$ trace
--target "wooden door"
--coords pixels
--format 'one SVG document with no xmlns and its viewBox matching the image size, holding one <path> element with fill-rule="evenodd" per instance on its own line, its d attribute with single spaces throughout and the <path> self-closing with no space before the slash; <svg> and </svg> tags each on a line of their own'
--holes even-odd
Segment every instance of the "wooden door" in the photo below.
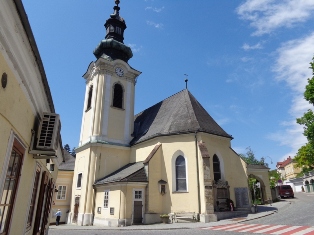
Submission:
<svg viewBox="0 0 314 235">
<path fill-rule="evenodd" d="M 134 207 L 133 220 L 133 224 L 141 224 L 142 222 L 142 201 L 134 201 Z"/>
</svg>

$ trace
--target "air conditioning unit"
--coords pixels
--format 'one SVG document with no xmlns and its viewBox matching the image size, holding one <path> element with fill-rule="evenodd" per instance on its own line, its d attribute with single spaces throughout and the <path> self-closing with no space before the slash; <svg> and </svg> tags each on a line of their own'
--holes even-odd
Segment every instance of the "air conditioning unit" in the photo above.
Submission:
<svg viewBox="0 0 314 235">
<path fill-rule="evenodd" d="M 36 149 L 41 150 L 56 150 L 58 145 L 58 135 L 60 131 L 60 118 L 58 114 L 52 113 L 43 113 L 42 116 L 39 128 L 37 134 Z"/>
</svg>

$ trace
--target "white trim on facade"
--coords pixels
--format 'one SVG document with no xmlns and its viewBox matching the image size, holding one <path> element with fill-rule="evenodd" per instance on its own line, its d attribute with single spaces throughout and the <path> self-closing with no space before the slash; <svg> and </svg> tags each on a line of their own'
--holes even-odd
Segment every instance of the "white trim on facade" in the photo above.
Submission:
<svg viewBox="0 0 314 235">
<path fill-rule="evenodd" d="M 110 193 L 110 191 L 111 190 L 108 189 L 104 190 L 104 199 L 103 208 L 104 210 L 108 210 L 109 208 Z M 107 207 L 105 207 L 105 200 L 107 200 L 107 203 Z M 106 198 L 106 192 L 107 194 L 107 199 Z"/>
<path fill-rule="evenodd" d="M 93 132 L 95 119 L 96 103 L 98 94 L 97 93 L 98 88 L 99 84 L 99 74 L 97 74 L 91 79 L 94 80 L 90 85 L 93 85 L 93 91 L 91 105 L 90 113 L 91 111 L 90 126 L 90 133 L 88 135 L 89 137 L 93 136 Z M 97 75 L 97 80 L 96 78 Z"/>
<path fill-rule="evenodd" d="M 67 187 L 69 186 L 65 185 L 59 185 L 57 186 L 58 192 L 56 194 L 56 200 L 60 201 L 64 201 L 68 198 L 66 198 L 67 191 Z M 63 187 L 65 187 L 65 197 L 63 198 L 58 199 L 59 191 L 61 194 L 63 190 Z M 62 187 L 61 191 L 60 192 L 59 188 Z M 62 194 L 60 195 L 62 198 Z"/>
<path fill-rule="evenodd" d="M 103 104 L 102 123 L 102 130 L 101 134 L 106 138 L 108 134 L 108 128 L 109 114 L 109 110 L 111 102 L 110 95 L 111 97 L 111 91 L 110 93 L 111 87 L 111 75 L 107 74 L 104 74 L 104 77 L 106 77 L 105 88 L 105 94 L 103 97 Z"/>
<path fill-rule="evenodd" d="M 85 118 L 86 112 L 85 112 L 87 104 L 88 95 L 89 91 L 89 86 L 87 82 L 86 85 L 85 95 L 82 116 L 81 129 L 80 136 L 79 145 L 80 147 L 83 143 L 83 139 L 82 141 L 83 135 L 83 130 L 85 122 Z"/>
<path fill-rule="evenodd" d="M 124 139 L 125 143 L 129 143 L 130 139 L 130 127 L 131 111 L 131 107 L 130 107 L 132 102 L 131 99 L 131 82 L 129 81 L 127 81 L 127 85 L 125 95 L 125 118 Z"/>
<path fill-rule="evenodd" d="M 133 223 L 134 207 L 134 202 L 137 201 L 142 201 L 142 221 L 143 221 L 145 209 L 145 196 L 144 191 L 145 193 L 144 189 L 140 188 L 141 189 L 135 188 L 133 188 L 133 193 L 132 208 L 132 223 Z M 136 198 L 136 192 L 141 192 L 141 198 Z"/>
</svg>

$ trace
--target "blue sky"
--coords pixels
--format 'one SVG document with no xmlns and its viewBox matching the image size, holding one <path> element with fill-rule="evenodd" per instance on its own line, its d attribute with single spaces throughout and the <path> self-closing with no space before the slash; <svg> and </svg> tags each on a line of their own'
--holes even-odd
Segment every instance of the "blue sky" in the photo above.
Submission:
<svg viewBox="0 0 314 235">
<path fill-rule="evenodd" d="M 295 155 L 299 147 L 305 143 L 302 126 L 296 124 L 295 118 L 302 116 L 307 109 L 312 107 L 302 98 L 307 79 L 312 76 L 309 64 L 314 54 L 314 1 L 302 0 L 247 0 L 243 1 L 217 0 L 172 0 L 120 0 L 120 15 L 125 19 L 127 26 L 124 43 L 132 48 L 133 58 L 128 61 L 132 67 L 142 72 L 136 85 L 136 99 L 135 112 L 137 113 L 178 92 L 185 88 L 185 74 L 189 75 L 188 89 L 225 131 L 234 137 L 231 143 L 234 150 L 240 153 L 245 153 L 248 146 L 253 150 L 257 158 L 265 157 L 271 168 L 275 168 L 276 162 Z M 52 93 L 56 111 L 61 115 L 63 144 L 69 144 L 71 148 L 78 146 L 85 90 L 85 82 L 82 77 L 91 62 L 95 60 L 93 51 L 105 35 L 104 23 L 113 12 L 114 0 L 93 1 L 79 0 L 49 0 L 45 1 L 23 0 L 24 4 L 41 56 Z"/>
</svg>

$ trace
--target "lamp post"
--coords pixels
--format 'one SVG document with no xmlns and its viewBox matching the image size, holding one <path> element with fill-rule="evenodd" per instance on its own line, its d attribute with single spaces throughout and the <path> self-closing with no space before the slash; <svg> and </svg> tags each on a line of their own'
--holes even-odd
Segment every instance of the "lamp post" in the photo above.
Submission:
<svg viewBox="0 0 314 235">
<path fill-rule="evenodd" d="M 273 163 L 272 159 L 268 156 L 264 157 L 267 158 L 269 158 L 271 160 L 271 164 L 273 164 Z"/>
</svg>

